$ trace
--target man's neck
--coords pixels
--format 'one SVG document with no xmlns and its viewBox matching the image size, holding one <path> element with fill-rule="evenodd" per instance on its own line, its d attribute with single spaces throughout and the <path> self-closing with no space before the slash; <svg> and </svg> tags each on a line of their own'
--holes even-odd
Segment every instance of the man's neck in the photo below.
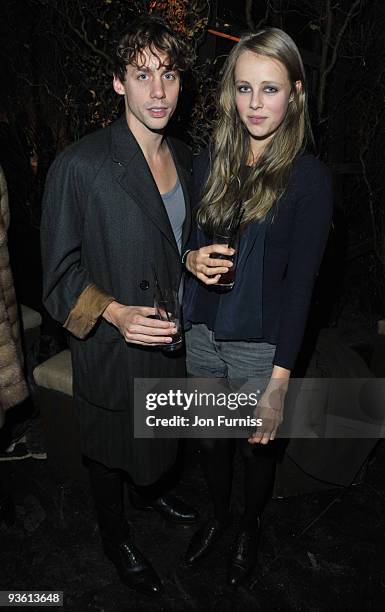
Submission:
<svg viewBox="0 0 385 612">
<path fill-rule="evenodd" d="M 138 122 L 132 119 L 130 115 L 126 116 L 127 123 L 129 128 L 139 145 L 147 161 L 150 161 L 158 156 L 161 151 L 162 151 L 164 142 L 164 134 L 161 132 L 153 132 Z"/>
</svg>

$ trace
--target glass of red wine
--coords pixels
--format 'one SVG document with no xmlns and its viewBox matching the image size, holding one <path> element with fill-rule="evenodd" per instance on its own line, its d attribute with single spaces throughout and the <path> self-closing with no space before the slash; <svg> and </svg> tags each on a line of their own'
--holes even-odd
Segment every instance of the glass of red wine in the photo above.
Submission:
<svg viewBox="0 0 385 612">
<path fill-rule="evenodd" d="M 218 281 L 214 286 L 226 290 L 230 290 L 233 288 L 235 281 L 238 245 L 239 241 L 239 232 L 234 233 L 228 230 L 223 230 L 220 232 L 214 233 L 212 243 L 214 245 L 222 245 L 229 246 L 236 250 L 232 256 L 214 252 L 210 254 L 210 258 L 221 259 L 226 259 L 232 261 L 233 264 L 226 273 L 222 273 Z"/>
</svg>

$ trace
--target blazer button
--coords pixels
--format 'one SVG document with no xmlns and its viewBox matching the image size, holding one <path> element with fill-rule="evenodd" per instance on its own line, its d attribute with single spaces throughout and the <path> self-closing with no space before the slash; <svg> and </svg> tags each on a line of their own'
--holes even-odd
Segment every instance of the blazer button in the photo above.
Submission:
<svg viewBox="0 0 385 612">
<path fill-rule="evenodd" d="M 142 280 L 139 285 L 142 290 L 147 290 L 150 286 L 150 284 L 148 280 Z"/>
</svg>

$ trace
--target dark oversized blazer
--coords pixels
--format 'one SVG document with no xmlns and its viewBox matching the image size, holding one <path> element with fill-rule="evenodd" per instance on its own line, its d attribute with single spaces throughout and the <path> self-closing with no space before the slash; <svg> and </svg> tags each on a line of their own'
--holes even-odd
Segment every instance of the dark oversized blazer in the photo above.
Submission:
<svg viewBox="0 0 385 612">
<path fill-rule="evenodd" d="M 52 316 L 73 333 L 70 340 L 73 368 L 73 391 L 80 422 L 83 453 L 112 467 L 126 469 L 137 483 L 146 484 L 154 481 L 171 465 L 175 457 L 176 445 L 174 440 L 134 440 L 133 435 L 133 382 L 135 377 L 184 377 L 184 355 L 170 357 L 160 350 L 126 343 L 117 329 L 99 316 L 89 318 L 84 297 L 95 286 L 101 297 L 109 296 L 126 305 L 153 306 L 154 265 L 161 285 L 178 288 L 181 274 L 180 256 L 165 208 L 143 153 L 122 117 L 110 126 L 85 137 L 69 147 L 55 160 L 48 174 L 43 204 L 41 231 L 44 304 Z M 174 159 L 186 202 L 186 218 L 183 229 L 183 244 L 187 240 L 191 226 L 189 191 L 191 157 L 188 147 L 176 139 L 167 139 Z"/>
<path fill-rule="evenodd" d="M 244 272 L 248 282 L 235 284 L 229 296 L 234 302 L 242 305 L 242 320 L 237 328 L 241 335 L 232 338 L 222 337 L 217 339 L 250 340 L 263 341 L 277 345 L 273 363 L 290 370 L 294 367 L 303 337 L 314 284 L 328 238 L 332 216 L 333 205 L 330 172 L 322 162 L 309 153 L 298 156 L 294 162 L 289 182 L 285 192 L 274 207 L 273 220 L 267 220 L 261 254 L 258 239 L 251 243 Z M 210 164 L 209 153 L 207 149 L 194 159 L 193 170 L 193 207 L 199 203 L 201 190 L 205 182 Z M 195 300 L 204 300 L 207 289 L 194 277 L 190 277 L 185 285 L 184 314 L 187 329 Z M 256 325 L 257 299 L 262 301 L 262 335 L 256 337 L 255 329 Z M 199 231 L 195 226 L 186 249 L 199 248 Z M 259 256 L 263 257 L 262 296 L 254 285 L 258 280 Z M 239 321 L 239 308 L 227 314 L 229 320 Z M 228 297 L 223 295 L 221 301 Z"/>
</svg>

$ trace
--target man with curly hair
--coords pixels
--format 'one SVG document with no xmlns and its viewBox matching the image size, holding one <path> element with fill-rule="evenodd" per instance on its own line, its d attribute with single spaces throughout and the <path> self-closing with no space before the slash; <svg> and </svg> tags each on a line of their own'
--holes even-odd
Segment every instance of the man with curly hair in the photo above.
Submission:
<svg viewBox="0 0 385 612">
<path fill-rule="evenodd" d="M 161 348 L 170 343 L 174 324 L 152 318 L 155 276 L 160 284 L 178 290 L 181 277 L 181 253 L 188 237 L 191 222 L 189 197 L 190 153 L 185 143 L 166 136 L 166 127 L 177 106 L 182 74 L 190 68 L 194 57 L 189 45 L 158 18 L 142 17 L 131 26 L 117 47 L 113 87 L 125 99 L 125 115 L 109 126 L 85 137 L 62 152 L 51 167 L 46 184 L 41 228 L 44 275 L 44 302 L 51 315 L 69 331 L 73 368 L 73 394 L 80 425 L 82 448 L 90 469 L 91 483 L 104 549 L 127 585 L 146 593 L 159 593 L 162 589 L 161 581 L 150 563 L 135 546 L 124 513 L 122 488 L 124 476 L 131 478 L 131 500 L 135 507 L 155 510 L 171 521 L 185 524 L 197 521 L 197 513 L 180 500 L 152 485 L 174 465 L 177 448 L 177 440 L 135 439 L 133 433 L 134 377 L 182 377 L 186 374 L 182 351 L 171 354 Z"/>
</svg>

